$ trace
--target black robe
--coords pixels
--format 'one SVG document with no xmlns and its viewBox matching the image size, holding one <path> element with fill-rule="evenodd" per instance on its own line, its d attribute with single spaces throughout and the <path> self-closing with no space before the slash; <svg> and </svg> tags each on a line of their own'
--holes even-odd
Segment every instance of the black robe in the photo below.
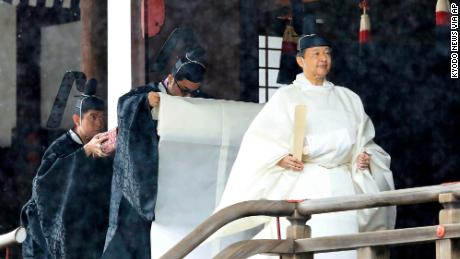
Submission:
<svg viewBox="0 0 460 259">
<path fill-rule="evenodd" d="M 154 212 L 157 190 L 158 166 L 158 146 L 157 121 L 152 120 L 151 111 L 147 98 L 148 91 L 160 92 L 156 83 L 145 86 L 139 87 L 119 98 L 118 105 L 118 131 L 114 164 L 114 172 L 112 184 L 112 190 L 109 225 L 103 258 L 108 259 L 122 258 L 127 259 L 139 259 L 150 258 L 150 230 L 151 224 L 155 217 Z"/>
<path fill-rule="evenodd" d="M 112 176 L 112 158 L 100 158 L 96 159 L 86 156 L 82 145 L 72 140 L 70 133 L 66 132 L 51 144 L 45 153 L 40 166 L 33 181 L 32 197 L 23 208 L 21 214 L 22 225 L 26 228 L 28 236 L 22 247 L 24 258 L 100 258 L 103 248 L 108 221 L 110 194 L 110 188 Z"/>
<path fill-rule="evenodd" d="M 157 194 L 158 166 L 158 147 L 159 137 L 157 133 L 157 121 L 152 119 L 151 109 L 148 103 L 147 95 L 151 91 L 160 92 L 158 82 L 136 88 L 119 98 L 117 110 L 118 116 L 118 129 L 112 186 L 109 227 L 105 245 L 103 259 L 149 259 L 151 255 L 150 248 L 150 232 L 151 224 L 155 217 L 154 212 Z M 197 97 L 210 98 L 204 92 Z"/>
</svg>

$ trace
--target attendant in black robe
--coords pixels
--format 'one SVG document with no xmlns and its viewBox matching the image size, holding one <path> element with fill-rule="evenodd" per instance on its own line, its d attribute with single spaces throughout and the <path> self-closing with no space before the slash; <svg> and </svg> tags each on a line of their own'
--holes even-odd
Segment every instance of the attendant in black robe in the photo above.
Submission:
<svg viewBox="0 0 460 259">
<path fill-rule="evenodd" d="M 75 126 L 57 139 L 49 146 L 44 155 L 33 182 L 32 197 L 23 208 L 21 215 L 22 226 L 26 227 L 28 236 L 23 245 L 23 258 L 79 258 L 98 258 L 102 255 L 106 231 L 108 224 L 113 159 L 107 154 L 103 152 L 102 145 L 107 139 L 106 135 L 101 133 L 105 128 L 104 101 L 94 96 L 95 89 L 86 91 L 77 102 L 73 120 Z"/>
<path fill-rule="evenodd" d="M 176 96 L 201 97 L 208 97 L 199 91 L 205 70 L 205 66 L 191 54 L 187 54 L 178 60 L 171 71 L 163 82 L 153 83 L 139 87 L 122 96 L 118 102 L 118 132 L 114 162 L 114 174 L 113 178 L 109 225 L 103 259 L 143 259 L 150 258 L 150 226 L 155 217 L 154 212 L 157 192 L 158 162 L 157 109 L 160 101 L 159 92 Z"/>
</svg>

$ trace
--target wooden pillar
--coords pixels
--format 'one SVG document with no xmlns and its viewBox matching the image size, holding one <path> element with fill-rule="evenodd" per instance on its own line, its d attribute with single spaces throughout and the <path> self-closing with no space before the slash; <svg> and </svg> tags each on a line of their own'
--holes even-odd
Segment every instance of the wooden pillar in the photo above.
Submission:
<svg viewBox="0 0 460 259">
<path fill-rule="evenodd" d="M 261 2 L 254 0 L 240 0 L 240 35 L 241 39 L 240 48 L 240 72 L 240 100 L 242 101 L 259 103 L 259 90 L 258 67 L 259 67 L 258 60 L 258 26 L 259 20 L 262 16 L 258 7 Z"/>
<path fill-rule="evenodd" d="M 438 233 L 437 232 L 438 237 L 442 237 L 443 234 L 442 227 L 443 224 L 455 224 L 460 223 L 460 200 L 451 193 L 447 193 L 439 195 L 439 202 L 443 205 L 444 209 L 441 210 L 439 214 L 439 219 L 440 227 Z M 460 239 L 442 239 L 437 241 L 436 242 L 436 259 L 453 259 L 460 258 Z"/>
<path fill-rule="evenodd" d="M 81 34 L 81 68 L 88 78 L 95 78 L 98 82 L 97 94 L 106 101 L 107 99 L 107 0 L 100 0 L 96 1 L 92 0 L 80 0 L 81 18 L 82 29 Z"/>
<path fill-rule="evenodd" d="M 27 185 L 31 184 L 31 179 L 35 174 L 34 170 L 39 165 L 41 156 L 40 131 L 41 105 L 40 106 L 41 86 L 40 74 L 41 38 L 42 38 L 40 26 L 41 18 L 35 9 L 23 5 L 17 7 L 17 20 L 16 55 L 17 60 L 16 85 L 16 129 L 13 129 L 12 151 L 15 157 L 14 171 L 26 175 L 24 180 L 28 181 Z"/>
<path fill-rule="evenodd" d="M 131 28 L 132 64 L 131 75 L 132 73 L 132 87 L 143 85 L 147 84 L 146 75 L 146 52 L 145 48 L 146 40 L 146 36 L 142 34 L 141 23 L 146 21 L 141 21 L 141 8 L 140 4 L 145 3 L 144 1 L 131 0 Z"/>
<path fill-rule="evenodd" d="M 291 224 L 287 229 L 287 239 L 294 239 L 292 240 L 307 238 L 311 238 L 311 230 L 310 226 L 306 225 L 306 223 L 312 216 L 304 216 L 299 213 L 296 209 L 291 217 L 286 217 Z M 288 255 L 284 255 L 280 258 L 285 259 L 313 259 L 313 253 L 303 253 L 301 254 Z"/>
</svg>

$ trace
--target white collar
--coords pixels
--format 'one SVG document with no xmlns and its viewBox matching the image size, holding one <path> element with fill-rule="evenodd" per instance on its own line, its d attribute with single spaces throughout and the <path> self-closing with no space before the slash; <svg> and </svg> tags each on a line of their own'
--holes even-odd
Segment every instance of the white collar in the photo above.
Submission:
<svg viewBox="0 0 460 259">
<path fill-rule="evenodd" d="M 298 73 L 300 74 L 297 74 L 296 78 L 293 82 L 293 84 L 307 90 L 323 91 L 327 90 L 331 90 L 334 86 L 334 84 L 326 80 L 324 80 L 322 85 L 315 85 L 310 82 L 304 75 L 303 73 Z"/>
<path fill-rule="evenodd" d="M 158 87 L 161 93 L 163 93 L 167 94 L 168 92 L 166 88 L 167 83 L 166 79 L 165 82 L 162 82 L 158 84 Z"/>
<path fill-rule="evenodd" d="M 77 143 L 81 145 L 83 145 L 82 141 L 78 135 L 77 133 L 76 133 L 71 129 L 70 128 L 69 132 L 71 139 Z"/>
</svg>

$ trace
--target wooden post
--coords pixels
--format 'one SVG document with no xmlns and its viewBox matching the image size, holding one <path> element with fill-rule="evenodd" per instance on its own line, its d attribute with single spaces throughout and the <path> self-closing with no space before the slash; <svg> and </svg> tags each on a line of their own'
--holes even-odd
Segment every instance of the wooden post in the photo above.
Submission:
<svg viewBox="0 0 460 259">
<path fill-rule="evenodd" d="M 456 196 L 451 193 L 439 194 L 439 202 L 443 205 L 444 209 L 441 210 L 439 214 L 439 221 L 440 225 L 438 233 L 437 232 L 438 237 L 442 237 L 443 233 L 442 224 L 451 224 L 460 223 L 460 200 Z M 460 239 L 443 239 L 436 241 L 436 259 L 451 259 L 460 258 Z"/>
<path fill-rule="evenodd" d="M 358 259 L 389 259 L 390 257 L 390 253 L 388 248 L 386 247 L 362 247 L 364 248 L 357 249 L 357 251 Z"/>
<path fill-rule="evenodd" d="M 306 225 L 306 222 L 312 217 L 300 215 L 296 209 L 291 217 L 286 217 L 291 224 L 287 229 L 287 239 L 291 239 L 295 240 L 298 239 L 311 238 L 311 230 L 310 226 Z M 313 253 L 301 253 L 303 254 L 284 255 L 280 258 L 285 259 L 313 259 Z"/>
</svg>

